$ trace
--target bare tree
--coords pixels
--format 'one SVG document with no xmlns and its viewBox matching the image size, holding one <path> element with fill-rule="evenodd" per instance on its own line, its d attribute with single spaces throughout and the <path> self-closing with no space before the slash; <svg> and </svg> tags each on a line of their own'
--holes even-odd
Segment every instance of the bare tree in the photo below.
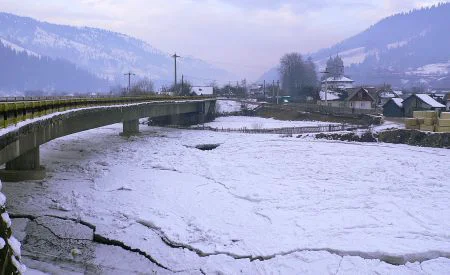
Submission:
<svg viewBox="0 0 450 275">
<path fill-rule="evenodd" d="M 154 84 L 149 78 L 145 77 L 134 84 L 129 92 L 130 95 L 145 95 L 154 94 Z"/>
<path fill-rule="evenodd" d="M 287 94 L 293 96 L 304 96 L 308 94 L 310 90 L 318 85 L 317 76 L 314 63 L 313 63 L 312 59 L 309 59 L 305 62 L 300 54 L 296 53 L 291 53 L 283 56 L 280 61 L 280 74 L 282 83 L 283 91 Z"/>
</svg>

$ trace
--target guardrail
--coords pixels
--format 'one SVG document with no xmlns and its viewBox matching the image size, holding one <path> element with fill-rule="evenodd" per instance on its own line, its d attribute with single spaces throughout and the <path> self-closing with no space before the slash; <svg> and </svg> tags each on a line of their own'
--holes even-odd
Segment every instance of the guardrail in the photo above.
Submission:
<svg viewBox="0 0 450 275">
<path fill-rule="evenodd" d="M 178 100 L 184 100 L 188 99 L 192 100 L 199 99 L 206 99 L 212 97 L 198 96 L 193 97 L 163 96 L 135 96 L 123 97 L 103 96 L 81 97 L 70 97 L 64 96 L 62 97 L 20 97 L 0 98 L 0 128 L 5 128 L 10 125 L 14 125 L 22 121 L 39 117 L 57 112 L 80 108 L 98 106 L 105 106 L 121 104 L 128 104 L 151 101 Z"/>
</svg>

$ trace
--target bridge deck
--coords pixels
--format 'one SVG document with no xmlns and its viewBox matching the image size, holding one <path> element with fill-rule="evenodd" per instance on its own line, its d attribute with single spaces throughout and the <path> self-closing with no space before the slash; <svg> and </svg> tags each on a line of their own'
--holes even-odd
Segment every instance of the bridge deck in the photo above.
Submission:
<svg viewBox="0 0 450 275">
<path fill-rule="evenodd" d="M 181 97 L 159 96 L 146 96 L 120 97 L 102 96 L 100 97 L 16 97 L 0 98 L 0 128 L 5 128 L 9 126 L 25 120 L 39 117 L 53 113 L 74 109 L 95 106 L 108 106 L 120 104 L 125 104 L 155 101 L 180 100 L 191 100 L 206 99 L 209 97 Z"/>
</svg>

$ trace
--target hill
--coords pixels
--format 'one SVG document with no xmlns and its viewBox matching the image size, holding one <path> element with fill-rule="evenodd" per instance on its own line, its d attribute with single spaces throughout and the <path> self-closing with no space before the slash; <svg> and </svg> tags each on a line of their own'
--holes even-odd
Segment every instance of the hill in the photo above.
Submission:
<svg viewBox="0 0 450 275">
<path fill-rule="evenodd" d="M 36 53 L 28 51 L 16 45 L 0 40 L 0 74 L 0 92 L 2 96 L 9 96 L 22 94 L 27 91 L 42 91 L 46 93 L 62 93 L 75 92 L 84 93 L 102 91 L 107 90 L 109 85 L 107 81 L 99 78 L 65 60 L 59 59 L 54 59 L 36 54 Z"/>
<path fill-rule="evenodd" d="M 126 35 L 97 28 L 65 26 L 38 21 L 27 17 L 22 17 L 7 13 L 0 13 L 0 38 L 26 50 L 37 54 L 56 58 L 65 59 L 85 69 L 98 76 L 119 83 L 124 81 L 123 74 L 131 70 L 139 76 L 146 76 L 158 82 L 173 81 L 173 60 L 170 55 L 155 48 L 146 42 Z M 193 76 L 220 80 L 225 79 L 230 79 L 230 74 L 201 60 L 190 57 L 179 58 L 180 71 Z"/>
<path fill-rule="evenodd" d="M 436 88 L 445 87 L 450 88 L 450 37 L 447 33 L 450 33 L 450 2 L 431 7 L 394 15 L 384 19 L 364 31 L 329 48 L 320 50 L 310 55 L 317 64 L 319 69 L 323 69 L 329 57 L 338 54 L 343 58 L 346 68 L 346 74 L 350 75 L 358 84 L 376 84 L 389 83 L 399 87 L 408 87 L 420 85 L 431 86 Z"/>
</svg>

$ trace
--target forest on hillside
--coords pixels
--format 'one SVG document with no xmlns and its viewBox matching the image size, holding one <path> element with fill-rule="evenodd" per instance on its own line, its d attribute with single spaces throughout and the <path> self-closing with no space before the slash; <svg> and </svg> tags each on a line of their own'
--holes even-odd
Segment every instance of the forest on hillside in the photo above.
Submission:
<svg viewBox="0 0 450 275">
<path fill-rule="evenodd" d="M 39 90 L 45 92 L 85 93 L 107 91 L 108 89 L 108 82 L 95 76 L 71 63 L 61 59 L 53 59 L 48 57 L 32 55 L 24 51 L 17 51 L 5 45 L 0 42 L 0 77 L 0 90 L 3 96 L 17 92 L 32 91 Z"/>
</svg>

